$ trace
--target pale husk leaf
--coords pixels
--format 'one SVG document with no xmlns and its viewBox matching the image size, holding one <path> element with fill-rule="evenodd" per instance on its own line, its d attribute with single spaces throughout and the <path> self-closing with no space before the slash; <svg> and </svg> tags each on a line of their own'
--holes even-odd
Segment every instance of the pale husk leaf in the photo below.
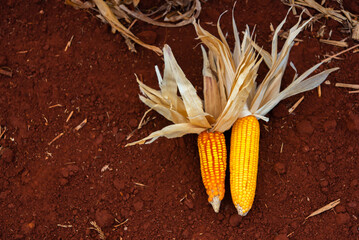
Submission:
<svg viewBox="0 0 359 240">
<path fill-rule="evenodd" d="M 183 100 L 190 123 L 195 124 L 193 125 L 200 126 L 210 128 L 211 126 L 206 118 L 206 114 L 203 110 L 203 105 L 201 100 L 198 96 L 196 90 L 191 83 L 186 77 L 182 70 L 175 59 L 171 50 L 169 46 L 165 45 L 163 50 L 165 58 L 168 60 L 165 64 L 167 64 L 171 70 L 171 72 L 176 81 L 178 88 Z"/>
<path fill-rule="evenodd" d="M 258 115 L 264 116 L 271 110 L 282 100 L 300 93 L 311 90 L 319 86 L 327 77 L 330 73 L 339 69 L 340 68 L 333 68 L 324 71 L 309 78 L 303 81 L 299 78 L 297 79 L 293 82 L 285 89 L 276 96 L 271 98 L 270 100 L 259 109 L 254 113 Z"/>
<path fill-rule="evenodd" d="M 139 96 L 140 100 L 150 108 L 154 110 L 163 116 L 170 121 L 174 123 L 184 123 L 188 122 L 188 121 L 185 116 L 182 115 L 176 111 L 175 111 L 171 109 L 167 106 L 166 105 L 158 104 L 154 102 L 149 99 L 142 96 Z"/>
<path fill-rule="evenodd" d="M 279 94 L 281 85 L 282 78 L 284 74 L 288 61 L 290 51 L 294 43 L 295 38 L 310 20 L 308 20 L 299 27 L 301 20 L 301 14 L 298 21 L 289 31 L 289 35 L 284 44 L 280 53 L 277 53 L 277 45 L 278 35 L 281 29 L 285 22 L 286 18 L 282 21 L 275 31 L 273 38 L 272 46 L 271 61 L 267 60 L 269 57 L 264 50 L 260 50 L 259 53 L 265 59 L 267 66 L 271 66 L 267 74 L 262 82 L 259 86 L 253 99 L 250 106 L 250 111 L 257 114 L 257 110 Z M 253 45 L 254 48 L 258 49 L 258 46 Z"/>
<path fill-rule="evenodd" d="M 190 124 L 191 123 L 181 123 L 179 124 L 174 124 L 167 126 L 160 130 L 156 131 L 152 133 L 148 136 L 138 141 L 133 142 L 126 145 L 126 147 L 138 144 L 142 144 L 146 143 L 147 144 L 151 143 L 160 137 L 173 138 L 181 137 L 184 135 L 193 133 L 198 134 L 199 134 L 207 129 Z"/>
<path fill-rule="evenodd" d="M 213 126 L 213 131 L 223 132 L 231 128 L 231 127 L 238 118 L 243 110 L 243 107 L 246 105 L 247 99 L 254 86 L 254 83 L 257 75 L 257 71 L 261 61 L 256 61 L 256 58 L 248 57 L 248 62 L 244 65 L 242 69 L 237 71 L 234 81 L 234 85 L 233 87 L 225 108 L 221 114 L 218 118 L 216 123 L 214 127 Z"/>
<path fill-rule="evenodd" d="M 203 72 L 202 70 L 203 78 L 203 92 L 204 96 L 205 112 L 209 113 L 211 115 L 216 119 L 217 119 L 223 109 L 221 103 L 221 98 L 219 89 L 216 78 L 215 77 L 212 72 L 207 55 L 206 50 L 201 46 L 203 57 Z"/>
<path fill-rule="evenodd" d="M 203 29 L 200 25 L 194 22 L 195 29 L 197 33 L 198 37 L 209 49 L 213 55 L 216 60 L 217 74 L 219 85 L 223 85 L 226 91 L 227 97 L 230 93 L 230 91 L 233 84 L 233 80 L 235 75 L 235 64 L 233 60 L 232 55 L 228 47 L 217 38 L 215 37 L 207 31 Z"/>
</svg>

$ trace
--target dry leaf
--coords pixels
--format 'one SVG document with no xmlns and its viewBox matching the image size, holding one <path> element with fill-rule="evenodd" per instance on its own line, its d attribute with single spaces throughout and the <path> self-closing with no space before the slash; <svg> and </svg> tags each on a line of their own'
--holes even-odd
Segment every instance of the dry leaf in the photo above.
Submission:
<svg viewBox="0 0 359 240">
<path fill-rule="evenodd" d="M 333 208 L 339 204 L 340 203 L 340 199 L 338 199 L 334 201 L 319 209 L 315 211 L 305 218 L 307 219 L 314 216 L 318 215 Z"/>
<path fill-rule="evenodd" d="M 186 0 L 182 1 L 176 0 L 168 0 L 162 5 L 155 10 L 151 9 L 149 14 L 142 13 L 137 7 L 140 1 L 141 0 L 112 1 L 96 0 L 86 1 L 84 2 L 80 0 L 65 0 L 65 3 L 72 6 L 77 9 L 92 9 L 92 10 L 100 13 L 98 16 L 102 21 L 111 25 L 113 34 L 117 31 L 125 38 L 125 42 L 131 52 L 136 52 L 134 42 L 157 53 L 158 55 L 162 55 L 162 51 L 158 47 L 147 44 L 138 39 L 129 29 L 124 26 L 119 20 L 123 19 L 128 23 L 133 23 L 132 18 L 136 19 L 155 25 L 165 27 L 180 27 L 192 23 L 199 15 L 201 11 L 201 2 L 198 0 Z M 125 5 L 132 5 L 137 9 L 135 10 L 130 9 Z M 163 21 L 158 20 L 163 18 Z"/>
<path fill-rule="evenodd" d="M 153 89 L 138 81 L 141 91 L 144 96 L 140 96 L 141 101 L 174 123 L 138 141 L 127 145 L 150 143 L 162 136 L 169 138 L 179 137 L 191 133 L 200 133 L 204 131 L 213 131 L 223 132 L 231 128 L 237 119 L 248 115 L 252 115 L 265 120 L 269 120 L 265 115 L 282 100 L 299 93 L 313 89 L 323 82 L 329 74 L 338 68 L 330 69 L 309 77 L 323 62 L 319 63 L 308 70 L 301 75 L 295 74 L 293 81 L 288 87 L 280 91 L 281 82 L 287 65 L 290 51 L 294 43 L 295 38 L 310 21 L 310 19 L 301 24 L 301 15 L 298 22 L 289 30 L 288 38 L 279 52 L 277 45 L 278 37 L 286 18 L 281 23 L 274 32 L 271 53 L 267 52 L 258 46 L 253 39 L 247 26 L 241 43 L 239 34 L 233 18 L 233 29 L 235 41 L 235 46 L 232 53 L 218 22 L 217 27 L 219 38 L 215 37 L 196 23 L 193 23 L 198 37 L 208 49 L 208 54 L 202 47 L 203 59 L 204 105 L 198 96 L 196 91 L 177 63 L 169 46 L 163 48 L 165 65 L 163 79 L 156 66 L 156 72 L 158 79 L 160 90 Z M 262 62 L 262 58 L 270 69 L 261 84 L 257 88 L 256 80 L 258 68 Z M 295 66 L 291 64 L 295 71 Z"/>
<path fill-rule="evenodd" d="M 341 47 L 348 47 L 348 43 L 343 41 L 328 40 L 324 39 L 320 39 L 319 41 L 323 43 L 336 46 Z"/>
</svg>

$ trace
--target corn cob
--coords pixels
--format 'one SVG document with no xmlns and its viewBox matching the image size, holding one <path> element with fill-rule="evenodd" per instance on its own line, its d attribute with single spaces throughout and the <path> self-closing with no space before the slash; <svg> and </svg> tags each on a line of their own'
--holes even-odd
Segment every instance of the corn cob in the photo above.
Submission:
<svg viewBox="0 0 359 240">
<path fill-rule="evenodd" d="M 225 191 L 225 183 L 226 163 L 226 159 L 227 155 L 224 134 L 219 132 L 208 132 L 206 131 L 201 133 L 198 137 L 198 146 L 200 158 L 201 172 L 203 182 L 208 196 L 208 200 L 211 204 L 215 212 L 218 213 L 219 211 L 221 200 L 223 199 Z"/>
<path fill-rule="evenodd" d="M 237 210 L 239 215 L 244 216 L 248 213 L 252 206 L 255 194 L 256 186 L 258 163 L 259 140 L 260 132 L 259 121 L 253 116 L 251 115 L 246 117 L 241 118 L 236 121 L 232 128 L 230 156 L 230 188 L 233 202 Z"/>
</svg>

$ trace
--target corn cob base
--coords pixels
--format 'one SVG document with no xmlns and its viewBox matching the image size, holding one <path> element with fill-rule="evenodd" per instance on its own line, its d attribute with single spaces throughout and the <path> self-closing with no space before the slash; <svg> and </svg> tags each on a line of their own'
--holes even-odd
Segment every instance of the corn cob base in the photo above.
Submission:
<svg viewBox="0 0 359 240">
<path fill-rule="evenodd" d="M 198 137 L 198 145 L 200 160 L 202 180 L 206 189 L 207 194 L 209 203 L 211 204 L 215 212 L 218 213 L 219 211 L 221 200 L 223 199 L 225 191 L 225 184 L 226 162 L 227 155 L 225 142 L 225 138 L 223 133 L 217 132 L 202 132 Z"/>
<path fill-rule="evenodd" d="M 247 116 L 236 121 L 232 128 L 230 156 L 230 188 L 233 202 L 240 216 L 245 216 L 251 208 L 254 200 L 256 187 L 258 164 L 259 143 L 260 129 L 258 120 L 253 116 Z"/>
</svg>

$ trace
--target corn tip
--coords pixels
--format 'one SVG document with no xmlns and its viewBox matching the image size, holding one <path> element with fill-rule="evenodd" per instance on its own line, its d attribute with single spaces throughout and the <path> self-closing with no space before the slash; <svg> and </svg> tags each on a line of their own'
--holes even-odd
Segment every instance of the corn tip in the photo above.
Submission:
<svg viewBox="0 0 359 240">
<path fill-rule="evenodd" d="M 238 203 L 236 206 L 236 210 L 237 209 L 239 215 L 242 216 L 246 216 L 248 214 L 249 210 L 245 211 L 244 210 Z"/>
<path fill-rule="evenodd" d="M 212 198 L 214 199 L 209 203 L 211 204 L 213 208 L 216 213 L 220 213 L 219 212 L 221 201 L 219 197 L 220 196 L 216 196 Z"/>
</svg>

